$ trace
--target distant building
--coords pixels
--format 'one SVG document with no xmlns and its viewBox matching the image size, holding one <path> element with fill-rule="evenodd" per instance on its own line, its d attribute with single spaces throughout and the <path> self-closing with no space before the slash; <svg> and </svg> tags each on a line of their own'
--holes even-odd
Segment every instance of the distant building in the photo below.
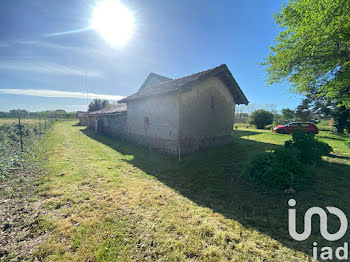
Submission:
<svg viewBox="0 0 350 262">
<path fill-rule="evenodd" d="M 77 116 L 79 120 L 78 126 L 79 125 L 84 126 L 88 126 L 88 112 L 81 111 L 77 111 Z"/>
<path fill-rule="evenodd" d="M 217 67 L 185 77 L 174 80 L 157 74 L 151 73 L 136 93 L 123 99 L 115 106 L 97 111 L 88 114 L 89 126 L 98 133 L 103 133 L 164 151 L 173 154 L 180 154 L 195 151 L 213 145 L 229 143 L 232 139 L 235 104 L 249 104 L 247 99 L 225 64 Z"/>
</svg>

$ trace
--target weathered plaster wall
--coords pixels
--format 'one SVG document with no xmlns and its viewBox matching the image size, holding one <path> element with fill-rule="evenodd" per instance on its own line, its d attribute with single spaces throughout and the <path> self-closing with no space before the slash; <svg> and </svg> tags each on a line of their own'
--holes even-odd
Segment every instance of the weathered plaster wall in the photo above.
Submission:
<svg viewBox="0 0 350 262">
<path fill-rule="evenodd" d="M 125 135 L 126 125 L 126 120 L 127 116 L 126 111 L 125 113 L 113 114 L 109 115 L 105 115 L 89 116 L 89 125 L 87 126 L 93 130 L 98 133 L 103 133 L 107 134 L 111 136 L 122 137 Z"/>
<path fill-rule="evenodd" d="M 126 123 L 127 116 L 126 112 L 120 114 L 110 115 L 100 116 L 101 121 L 102 119 L 103 125 L 103 133 L 107 134 L 111 136 L 122 137 L 125 135 Z"/>
<path fill-rule="evenodd" d="M 197 85 L 192 87 L 190 91 L 184 92 L 181 95 L 180 106 L 180 123 L 181 128 L 180 132 L 181 148 L 181 152 L 189 152 L 203 148 L 207 146 L 227 143 L 231 141 L 235 104 L 231 93 L 225 85 L 217 77 L 211 77 Z"/>
<path fill-rule="evenodd" d="M 127 120 L 127 135 L 128 139 L 144 145 L 160 149 L 172 153 L 177 153 L 179 121 L 179 110 L 178 95 L 164 95 L 166 96 L 152 97 L 128 103 Z"/>
<path fill-rule="evenodd" d="M 91 129 L 95 130 L 96 121 L 96 117 L 94 116 L 88 116 L 88 127 Z"/>
<path fill-rule="evenodd" d="M 156 97 L 152 97 L 140 100 L 128 102 L 128 111 L 123 114 L 99 116 L 89 116 L 89 127 L 96 131 L 96 121 L 103 125 L 101 132 L 118 137 L 146 146 L 159 149 L 172 154 L 177 154 L 181 149 L 181 154 L 198 150 L 213 145 L 225 144 L 232 141 L 233 121 L 235 107 L 234 100 L 231 93 L 223 83 L 218 78 L 212 77 L 184 92 Z"/>
<path fill-rule="evenodd" d="M 88 126 L 88 117 L 86 116 L 82 117 L 77 118 L 79 119 L 79 125 L 82 126 Z"/>
</svg>

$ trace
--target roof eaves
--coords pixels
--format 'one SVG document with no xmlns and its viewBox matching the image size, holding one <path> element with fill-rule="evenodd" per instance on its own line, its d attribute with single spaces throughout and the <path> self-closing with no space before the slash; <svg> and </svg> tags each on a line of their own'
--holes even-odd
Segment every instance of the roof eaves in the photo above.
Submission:
<svg viewBox="0 0 350 262">
<path fill-rule="evenodd" d="M 164 90 L 164 92 L 159 92 L 159 90 L 152 90 L 154 91 L 147 94 L 140 94 L 139 91 L 123 99 L 118 101 L 118 102 L 122 103 L 126 103 L 130 101 L 134 101 L 151 97 L 164 95 L 173 93 L 179 90 L 184 91 L 188 88 L 205 79 L 212 76 L 217 76 L 221 73 L 224 73 L 232 86 L 233 87 L 232 92 L 236 95 L 238 95 L 237 104 L 247 104 L 249 103 L 247 99 L 237 83 L 229 70 L 225 64 L 220 65 L 220 66 L 200 72 L 191 75 L 176 79 L 163 82 L 153 86 L 153 88 L 158 88 L 156 87 L 162 85 L 172 83 L 170 82 L 180 81 L 185 78 L 191 79 L 183 83 L 178 84 L 178 86 L 168 90 Z M 192 79 L 190 77 L 195 75 L 199 75 Z"/>
</svg>

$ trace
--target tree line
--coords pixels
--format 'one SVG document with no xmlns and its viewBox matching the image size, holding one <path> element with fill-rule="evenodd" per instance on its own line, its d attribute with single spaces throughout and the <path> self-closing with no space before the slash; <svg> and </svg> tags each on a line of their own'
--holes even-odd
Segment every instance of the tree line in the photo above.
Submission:
<svg viewBox="0 0 350 262">
<path fill-rule="evenodd" d="M 61 109 L 55 110 L 50 110 L 34 112 L 30 112 L 26 110 L 20 109 L 13 109 L 8 112 L 0 112 L 0 118 L 16 118 L 20 115 L 21 118 L 76 118 L 76 112 L 65 112 L 67 111 Z"/>
</svg>

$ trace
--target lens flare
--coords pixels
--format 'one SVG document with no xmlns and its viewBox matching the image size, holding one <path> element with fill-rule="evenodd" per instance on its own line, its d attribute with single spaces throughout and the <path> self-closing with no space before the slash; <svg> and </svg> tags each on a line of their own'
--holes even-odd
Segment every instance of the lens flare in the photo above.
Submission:
<svg viewBox="0 0 350 262">
<path fill-rule="evenodd" d="M 104 0 L 101 2 L 97 3 L 93 13 L 91 27 L 95 30 L 109 43 L 113 46 L 123 46 L 129 41 L 132 36 L 134 32 L 134 17 L 132 12 L 125 6 L 120 2 L 116 0 Z"/>
</svg>

